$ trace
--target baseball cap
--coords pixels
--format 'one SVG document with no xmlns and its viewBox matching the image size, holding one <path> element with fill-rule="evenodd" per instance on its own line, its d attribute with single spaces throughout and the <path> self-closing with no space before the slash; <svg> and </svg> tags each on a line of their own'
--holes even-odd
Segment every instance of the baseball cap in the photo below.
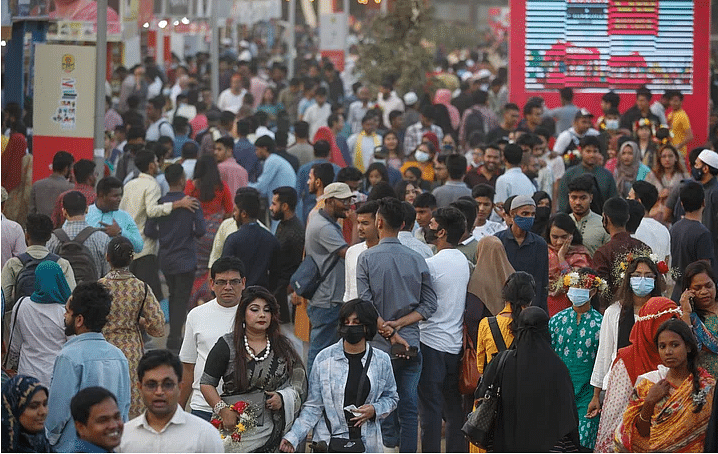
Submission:
<svg viewBox="0 0 718 454">
<path fill-rule="evenodd" d="M 321 200 L 325 200 L 329 198 L 346 199 L 355 196 L 347 184 L 342 182 L 336 182 L 330 184 L 325 187 L 323 197 L 322 195 Z"/>
<path fill-rule="evenodd" d="M 581 118 L 593 118 L 594 116 L 591 112 L 584 108 L 581 108 L 576 114 L 574 119 L 577 120 Z"/>
</svg>

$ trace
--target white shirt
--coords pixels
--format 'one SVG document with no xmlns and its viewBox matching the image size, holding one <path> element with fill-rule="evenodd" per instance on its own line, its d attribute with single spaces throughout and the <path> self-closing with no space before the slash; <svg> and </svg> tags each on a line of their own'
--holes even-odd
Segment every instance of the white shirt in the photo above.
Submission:
<svg viewBox="0 0 718 454">
<path fill-rule="evenodd" d="M 222 111 L 230 111 L 237 114 L 240 109 L 242 105 L 243 99 L 246 93 L 246 89 L 242 89 L 238 95 L 233 94 L 230 88 L 228 88 L 221 92 L 218 98 L 217 107 Z"/>
<path fill-rule="evenodd" d="M 437 310 L 428 320 L 419 323 L 422 343 L 438 351 L 453 354 L 458 354 L 462 347 L 463 321 L 467 288 L 470 277 L 470 270 L 469 263 L 463 253 L 457 249 L 444 249 L 426 260 L 432 279 L 432 284 L 437 296 Z"/>
<path fill-rule="evenodd" d="M 345 302 L 358 298 L 358 293 L 356 279 L 356 269 L 359 255 L 368 248 L 366 241 L 364 241 L 348 248 L 345 255 L 345 292 L 342 300 Z"/>
<path fill-rule="evenodd" d="M 401 244 L 413 250 L 421 255 L 425 259 L 432 257 L 434 254 L 430 246 L 422 242 L 418 239 L 410 232 L 404 231 L 399 231 L 398 234 L 398 238 Z"/>
<path fill-rule="evenodd" d="M 194 410 L 212 412 L 212 408 L 207 403 L 200 391 L 200 379 L 203 373 L 207 357 L 219 338 L 225 334 L 232 331 L 237 307 L 223 307 L 214 299 L 193 309 L 188 313 L 185 326 L 184 337 L 179 356 L 181 362 L 195 365 L 192 388 L 193 392 L 190 402 L 190 407 Z M 217 392 L 221 394 L 221 381 Z"/>
<path fill-rule="evenodd" d="M 383 120 L 385 126 L 390 128 L 389 114 L 395 110 L 400 111 L 403 113 L 405 109 L 403 101 L 398 96 L 395 91 L 391 91 L 389 98 L 390 99 L 384 100 L 382 93 L 378 93 L 377 98 L 377 103 L 382 110 Z"/>
<path fill-rule="evenodd" d="M 563 155 L 572 140 L 577 146 L 581 138 L 588 136 L 598 136 L 600 133 L 596 130 L 590 127 L 584 135 L 578 135 L 573 126 L 567 130 L 562 132 L 557 138 L 553 149 L 557 154 Z"/>
<path fill-rule="evenodd" d="M 525 195 L 531 197 L 536 192 L 536 188 L 529 178 L 523 174 L 520 167 L 514 167 L 506 170 L 504 174 L 498 177 L 496 181 L 494 203 L 503 203 L 511 196 Z M 495 212 L 492 216 L 496 215 Z"/>
<path fill-rule="evenodd" d="M 172 210 L 172 202 L 166 202 L 162 204 L 158 204 L 161 194 L 160 186 L 156 179 L 150 175 L 145 173 L 140 173 L 138 177 L 133 179 L 124 185 L 124 194 L 120 204 L 119 208 L 132 216 L 141 234 L 144 244 L 142 252 L 133 256 L 135 260 L 147 255 L 157 255 L 158 249 L 157 240 L 149 238 L 144 234 L 144 228 L 148 217 L 154 218 L 169 215 Z"/>
<path fill-rule="evenodd" d="M 671 239 L 669 230 L 659 222 L 649 217 L 644 216 L 638 228 L 632 237 L 640 240 L 650 247 L 652 252 L 657 255 L 659 261 L 664 260 L 670 255 L 670 251 Z"/>
<path fill-rule="evenodd" d="M 146 418 L 146 412 L 135 418 L 125 424 L 120 445 L 116 452 L 136 452 L 173 453 L 177 452 L 196 453 L 209 453 L 224 452 L 224 446 L 218 430 L 205 420 L 186 412 L 178 405 L 173 417 L 162 430 L 158 432 L 149 425 Z"/>
<path fill-rule="evenodd" d="M 170 123 L 166 118 L 162 117 L 150 125 L 147 129 L 145 139 L 147 141 L 158 141 L 161 136 L 166 136 L 175 139 L 174 131 Z"/>
<path fill-rule="evenodd" d="M 302 120 L 310 124 L 309 138 L 313 139 L 318 129 L 324 126 L 328 126 L 327 120 L 331 113 L 331 105 L 326 101 L 321 107 L 316 103 L 308 107 L 305 112 Z"/>
<path fill-rule="evenodd" d="M 495 233 L 506 229 L 506 225 L 502 222 L 495 222 L 487 219 L 483 226 L 478 226 L 473 229 L 472 236 L 478 241 L 487 236 L 493 236 Z"/>
<path fill-rule="evenodd" d="M 547 167 L 550 168 L 554 179 L 557 180 L 561 179 L 565 173 L 565 164 L 562 156 L 558 155 L 553 158 L 550 158 L 550 152 L 548 152 L 541 157 L 547 163 Z"/>
<path fill-rule="evenodd" d="M 621 307 L 619 302 L 614 302 L 605 311 L 601 325 L 599 343 L 598 349 L 592 375 L 590 380 L 590 384 L 595 387 L 600 387 L 605 390 L 608 385 L 609 372 L 617 354 L 618 329 Z M 634 318 L 638 317 L 634 312 Z"/>
<path fill-rule="evenodd" d="M 362 161 L 365 170 L 374 160 L 374 148 L 382 144 L 382 136 L 374 132 L 372 135 L 363 135 L 362 138 L 361 148 L 362 152 Z M 356 161 L 356 156 L 355 154 L 357 141 L 360 136 L 361 129 L 360 132 L 352 135 L 347 139 L 347 144 L 349 151 L 349 153 L 353 160 Z M 353 165 L 353 163 L 346 163 L 349 165 Z"/>
</svg>

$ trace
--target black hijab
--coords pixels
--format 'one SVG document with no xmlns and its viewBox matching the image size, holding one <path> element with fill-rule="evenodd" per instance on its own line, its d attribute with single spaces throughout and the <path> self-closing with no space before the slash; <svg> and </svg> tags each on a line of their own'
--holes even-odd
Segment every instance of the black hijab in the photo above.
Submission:
<svg viewBox="0 0 718 454">
<path fill-rule="evenodd" d="M 574 396 L 573 385 L 567 368 L 551 347 L 548 325 L 549 317 L 543 309 L 536 307 L 527 307 L 519 315 L 517 335 L 515 343 L 516 355 L 507 359 L 502 383 L 502 396 L 494 445 L 495 452 L 547 452 L 566 436 L 573 433 L 577 435 L 578 417 Z"/>
<path fill-rule="evenodd" d="M 16 375 L 2 385 L 2 452 L 50 452 L 50 447 L 44 431 L 33 434 L 26 431 L 20 423 L 19 419 L 37 392 L 42 391 L 49 395 L 48 388 L 41 384 L 36 378 L 24 375 Z"/>
<path fill-rule="evenodd" d="M 538 203 L 542 200 L 547 199 L 549 200 L 549 205 L 551 205 L 551 197 L 544 191 L 536 191 L 532 197 L 537 205 L 534 223 L 531 231 L 536 234 L 543 237 L 551 214 L 551 207 L 538 207 Z"/>
</svg>

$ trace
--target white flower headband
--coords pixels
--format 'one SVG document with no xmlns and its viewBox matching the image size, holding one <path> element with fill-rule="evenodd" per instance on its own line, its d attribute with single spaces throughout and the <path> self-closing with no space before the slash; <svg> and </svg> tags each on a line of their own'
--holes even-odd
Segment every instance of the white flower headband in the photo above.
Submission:
<svg viewBox="0 0 718 454">
<path fill-rule="evenodd" d="M 644 316 L 641 316 L 636 319 L 636 322 L 646 321 L 648 320 L 655 319 L 659 318 L 664 315 L 674 313 L 679 315 L 677 316 L 682 316 L 682 309 L 675 307 L 677 308 L 673 308 L 653 314 L 649 314 Z"/>
</svg>

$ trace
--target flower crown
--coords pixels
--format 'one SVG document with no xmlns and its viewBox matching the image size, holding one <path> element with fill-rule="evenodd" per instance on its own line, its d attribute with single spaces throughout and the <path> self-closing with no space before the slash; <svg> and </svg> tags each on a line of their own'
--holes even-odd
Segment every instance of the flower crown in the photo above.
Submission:
<svg viewBox="0 0 718 454">
<path fill-rule="evenodd" d="M 562 276 L 555 284 L 555 290 L 560 291 L 566 291 L 569 287 L 588 289 L 595 289 L 602 293 L 606 291 L 608 288 L 607 282 L 603 279 L 593 274 L 582 274 L 576 271 L 572 271 Z"/>
<path fill-rule="evenodd" d="M 644 316 L 641 316 L 636 319 L 636 322 L 640 322 L 659 318 L 667 314 L 675 313 L 680 317 L 682 314 L 682 310 L 679 307 L 673 308 L 653 314 L 648 314 Z"/>
<path fill-rule="evenodd" d="M 613 275 L 616 280 L 623 280 L 627 267 L 635 260 L 642 258 L 647 259 L 656 264 L 659 273 L 665 276 L 667 273 L 672 272 L 665 260 L 659 260 L 659 257 L 650 250 L 650 248 L 639 248 L 624 253 L 617 258 L 614 263 Z"/>
<path fill-rule="evenodd" d="M 650 128 L 652 136 L 655 136 L 656 132 L 656 129 L 654 124 L 650 119 L 646 118 L 641 118 L 635 122 L 633 128 L 634 132 L 638 130 L 640 127 L 647 126 Z"/>
</svg>

